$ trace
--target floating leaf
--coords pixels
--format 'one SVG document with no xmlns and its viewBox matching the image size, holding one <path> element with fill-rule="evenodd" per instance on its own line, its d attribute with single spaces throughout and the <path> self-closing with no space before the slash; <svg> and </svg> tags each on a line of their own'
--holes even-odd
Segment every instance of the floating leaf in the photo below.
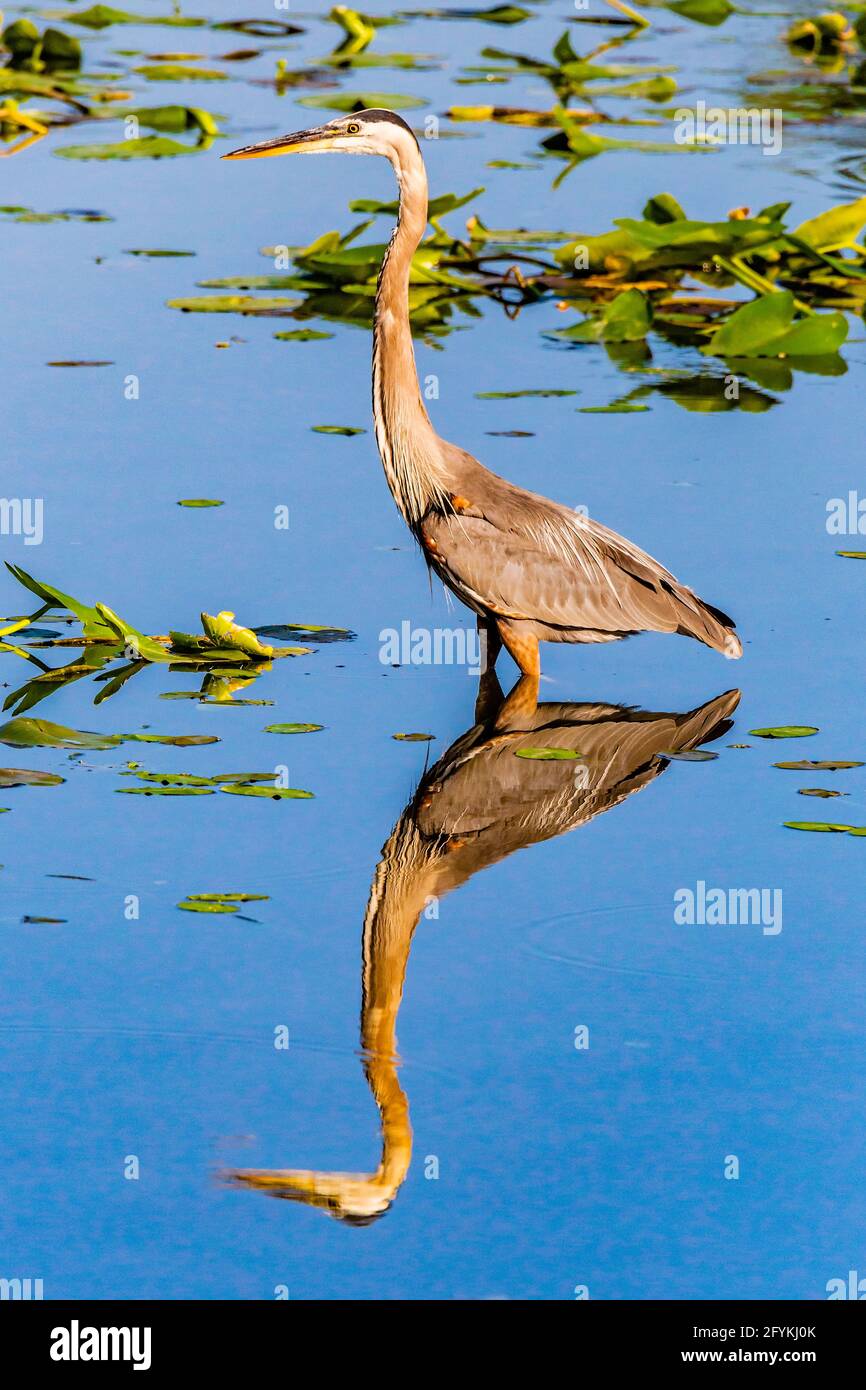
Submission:
<svg viewBox="0 0 866 1390">
<path fill-rule="evenodd" d="M 577 390 L 561 389 L 530 389 L 496 392 L 475 392 L 476 399 L 491 399 L 496 400 L 525 398 L 541 398 L 566 397 L 578 394 Z"/>
<path fill-rule="evenodd" d="M 794 356 L 818 356 L 835 353 L 847 335 L 847 324 L 843 314 L 835 313 L 816 315 L 794 322 L 795 301 L 790 290 L 765 294 L 742 306 L 714 333 L 707 350 L 716 355 L 731 358 Z"/>
<path fill-rule="evenodd" d="M 187 900 L 191 902 L 232 902 L 243 903 L 257 901 L 269 901 L 269 895 L 230 892 L 226 893 L 196 893 L 187 895 Z"/>
<path fill-rule="evenodd" d="M 41 771 L 13 768 L 0 768 L 0 787 L 6 789 L 19 786 L 54 786 L 62 784 L 65 779 L 58 775 Z"/>
<path fill-rule="evenodd" d="M 119 735 L 107 735 L 77 730 L 43 720 L 24 717 L 14 719 L 0 726 L 0 742 L 15 747 L 46 747 L 102 750 L 118 746 L 122 740 Z"/>
<path fill-rule="evenodd" d="M 257 297 L 249 295 L 213 295 L 174 299 L 167 301 L 167 307 L 180 310 L 185 313 L 195 312 L 204 313 L 237 313 L 248 316 L 256 315 L 275 316 L 288 314 L 299 305 L 301 301 L 282 297 Z"/>
<path fill-rule="evenodd" d="M 174 785 L 198 787 L 213 785 L 215 779 L 191 774 L 167 773 L 150 772 L 141 770 L 131 769 L 135 777 L 141 780 L 167 786 Z"/>
<path fill-rule="evenodd" d="M 668 0 L 667 8 L 677 14 L 709 27 L 715 27 L 721 25 L 734 11 L 734 6 L 727 0 Z"/>
<path fill-rule="evenodd" d="M 213 783 L 221 785 L 225 783 L 240 783 L 244 784 L 257 782 L 274 784 L 276 775 L 273 771 L 263 773 L 232 773 L 219 775 L 215 774 L 208 780 Z"/>
<path fill-rule="evenodd" d="M 214 499 L 190 498 L 178 500 L 177 505 L 189 508 L 206 508 L 219 507 L 225 504 L 222 500 Z"/>
<path fill-rule="evenodd" d="M 313 432 L 332 435 L 351 436 L 366 434 L 365 428 L 333 425 L 319 425 L 311 427 Z"/>
<path fill-rule="evenodd" d="M 154 786 L 117 788 L 116 791 L 121 794 L 135 794 L 149 796 L 185 796 L 212 795 L 216 789 L 210 786 L 205 787 L 184 785 L 171 785 L 167 786 L 155 785 Z"/>
<path fill-rule="evenodd" d="M 777 726 L 750 730 L 749 735 L 775 739 L 811 736 L 819 732 L 818 728 L 811 726 Z"/>
<path fill-rule="evenodd" d="M 184 747 L 208 745 L 221 741 L 218 736 L 212 736 L 196 734 L 188 735 L 171 735 L 146 733 L 123 734 L 124 740 Z"/>
<path fill-rule="evenodd" d="M 299 734 L 323 730 L 324 726 L 311 723 L 278 723 L 266 726 L 264 731 L 276 734 Z"/>
<path fill-rule="evenodd" d="M 367 109 L 385 108 L 394 111 L 419 108 L 428 104 L 426 99 L 404 94 L 367 92 L 363 93 L 346 93 L 334 92 L 314 95 L 300 98 L 298 104 L 307 108 L 334 110 L 344 112 L 358 112 Z"/>
<path fill-rule="evenodd" d="M 718 753 L 706 750 L 695 749 L 697 750 L 671 751 L 663 751 L 658 755 L 673 760 L 691 762 L 700 762 L 718 759 Z"/>
<path fill-rule="evenodd" d="M 560 341 L 580 343 L 587 343 L 602 340 L 617 343 L 635 342 L 645 339 L 651 324 L 651 309 L 647 297 L 638 289 L 630 289 L 621 292 L 605 306 L 599 318 L 587 318 L 583 322 L 566 329 L 556 330 L 544 335 Z"/>
<path fill-rule="evenodd" d="M 219 132 L 217 118 L 210 112 L 202 108 L 178 104 L 172 104 L 155 107 L 131 107 L 112 113 L 115 118 L 126 120 L 133 116 L 138 125 L 158 131 L 176 133 L 196 129 L 206 136 L 216 136 Z M 131 252 L 127 254 L 162 255 L 195 255 L 193 252 L 156 251 Z"/>
<path fill-rule="evenodd" d="M 865 762 L 857 761 L 823 760 L 795 760 L 797 761 L 779 762 L 775 763 L 774 767 L 786 770 L 809 771 L 813 770 L 828 771 L 846 770 L 866 766 Z"/>
<path fill-rule="evenodd" d="M 236 783 L 221 786 L 220 791 L 230 794 L 275 799 L 312 799 L 314 794 L 303 789 L 269 787 L 261 785 L 249 785 Z"/>
<path fill-rule="evenodd" d="M 515 750 L 515 756 L 531 760 L 549 761 L 570 760 L 580 759 L 583 755 L 571 749 L 552 746 L 550 747 L 526 747 Z"/>
<path fill-rule="evenodd" d="M 237 904 L 216 900 L 207 900 L 196 897 L 178 903 L 177 907 L 186 911 L 211 914 L 230 914 L 237 911 Z"/>
<path fill-rule="evenodd" d="M 837 798 L 843 796 L 849 795 L 849 793 L 844 793 L 837 790 L 833 790 L 820 788 L 803 788 L 798 790 L 798 794 L 806 796 L 812 796 L 820 798 Z"/>
<path fill-rule="evenodd" d="M 154 135 L 108 143 L 97 143 L 57 147 L 54 153 L 60 157 L 79 160 L 128 160 L 146 158 L 155 159 L 198 154 L 207 148 L 206 144 L 189 145 Z"/>
<path fill-rule="evenodd" d="M 330 339 L 335 336 L 331 333 L 308 329 L 296 329 L 276 333 L 272 336 L 277 340 L 282 341 L 296 341 L 301 342 Z"/>
<path fill-rule="evenodd" d="M 221 70 L 201 68 L 195 66 L 175 63 L 143 65 L 133 70 L 150 81 L 221 81 L 228 80 L 228 74 Z"/>
<path fill-rule="evenodd" d="M 831 251 L 851 245 L 866 224 L 866 196 L 852 203 L 836 206 L 801 224 L 795 230 L 793 235 L 820 251 Z"/>
<path fill-rule="evenodd" d="M 858 828 L 849 825 L 829 823 L 809 822 L 785 822 L 784 827 L 802 831 L 823 832 L 834 832 L 838 833 L 853 832 Z"/>
<path fill-rule="evenodd" d="M 254 630 L 257 636 L 285 640 L 291 640 L 299 637 L 306 641 L 312 641 L 320 643 L 329 643 L 339 641 L 353 641 L 357 635 L 348 629 L 314 625 L 294 624 L 261 625 Z"/>
<path fill-rule="evenodd" d="M 411 732 L 409 733 L 396 733 L 391 736 L 395 741 L 415 742 L 425 742 L 434 740 L 435 736 L 429 733 L 417 732 Z"/>
<path fill-rule="evenodd" d="M 845 558 L 866 559 L 866 551 L 853 551 L 839 550 L 835 552 L 837 556 Z"/>
<path fill-rule="evenodd" d="M 189 27 L 200 27 L 207 23 L 206 19 L 187 17 L 177 14 L 154 16 L 131 13 L 100 4 L 96 4 L 83 11 L 70 10 L 60 14 L 59 18 L 84 27 L 100 29 L 116 24 L 132 24 Z"/>
</svg>

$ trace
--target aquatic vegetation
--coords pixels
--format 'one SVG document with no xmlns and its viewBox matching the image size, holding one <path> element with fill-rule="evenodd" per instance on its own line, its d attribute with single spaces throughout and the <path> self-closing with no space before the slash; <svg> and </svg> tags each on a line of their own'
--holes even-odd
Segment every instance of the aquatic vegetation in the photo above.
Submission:
<svg viewBox="0 0 866 1390">
<path fill-rule="evenodd" d="M 61 776 L 40 770 L 33 770 L 18 768 L 0 768 L 0 788 L 7 789 L 22 786 L 44 787 L 61 785 L 65 779 Z"/>
<path fill-rule="evenodd" d="M 103 603 L 86 604 L 7 562 L 10 573 L 43 603 L 31 617 L 14 619 L 0 635 L 27 634 L 36 619 L 49 611 L 68 612 L 81 626 L 80 637 L 40 637 L 23 645 L 0 642 L 0 655 L 5 650 L 40 667 L 40 674 L 6 697 L 3 707 L 20 715 L 63 684 L 100 672 L 95 678 L 106 685 L 93 702 L 98 705 L 117 693 L 129 679 L 149 665 L 164 664 L 171 670 L 201 672 L 204 681 L 199 692 L 165 692 L 173 698 L 193 698 L 209 704 L 233 702 L 234 695 L 270 669 L 274 660 L 311 654 L 313 647 L 298 645 L 275 647 L 261 640 L 263 636 L 303 635 L 314 643 L 352 639 L 349 630 L 300 625 L 280 625 L 276 628 L 254 630 L 236 623 L 232 612 L 225 610 L 216 615 L 201 613 L 202 631 L 196 634 L 171 629 L 167 635 L 150 636 L 140 631 Z M 36 655 L 37 650 L 63 649 L 71 645 L 83 647 L 82 656 L 64 667 L 50 668 Z M 20 720 L 12 721 L 16 728 L 27 730 L 49 725 L 44 721 Z M 161 735 L 123 735 L 144 740 L 165 741 Z M 237 700 L 235 704 L 269 704 L 266 700 Z"/>
<path fill-rule="evenodd" d="M 759 412 L 778 402 L 758 388 L 789 390 L 795 371 L 841 374 L 846 368 L 839 351 L 849 335 L 845 312 L 861 314 L 866 306 L 866 249 L 858 239 L 866 223 L 866 197 L 838 205 L 792 228 L 785 203 L 749 215 L 741 208 L 721 222 L 690 219 L 676 200 L 664 192 L 648 200 L 641 219 L 618 218 L 613 231 L 589 235 L 541 229 L 491 229 L 473 214 L 462 238 L 446 231 L 438 220 L 484 193 L 480 187 L 466 195 L 444 194 L 430 200 L 431 233 L 413 258 L 410 280 L 410 309 L 413 331 L 432 344 L 454 330 L 454 312 L 473 315 L 477 299 L 498 301 L 509 315 L 556 299 L 560 310 L 581 309 L 584 317 L 577 323 L 541 331 L 563 346 L 645 344 L 643 360 L 648 362 L 653 336 L 731 362 L 757 385 L 713 406 L 709 374 L 701 385 L 677 387 L 676 374 L 651 388 L 687 409 L 736 409 Z M 330 232 L 290 252 L 291 268 L 274 274 L 225 277 L 200 282 L 200 289 L 245 290 L 249 293 L 169 301 L 172 307 L 332 320 L 368 324 L 384 243 L 359 241 L 370 221 L 342 233 Z M 352 209 L 372 215 L 394 216 L 394 203 L 355 199 Z M 255 292 L 289 288 L 302 296 L 291 301 Z M 718 291 L 740 288 L 756 298 L 722 297 Z M 619 359 L 627 371 L 642 365 L 639 356 Z M 616 405 L 616 414 L 633 406 L 630 401 Z M 614 405 L 586 409 L 614 412 Z"/>
<path fill-rule="evenodd" d="M 551 761 L 574 760 L 583 756 L 578 752 L 569 748 L 534 746 L 514 749 L 515 756 L 526 759 L 541 761 Z"/>
<path fill-rule="evenodd" d="M 318 724 L 308 723 L 278 723 L 269 725 L 265 727 L 265 732 L 276 734 L 297 734 L 322 731 L 324 726 Z"/>
<path fill-rule="evenodd" d="M 782 726 L 753 729 L 749 731 L 750 735 L 769 739 L 798 738 L 811 736 L 820 732 L 816 727 L 808 726 Z"/>
<path fill-rule="evenodd" d="M 865 766 L 866 763 L 859 761 L 827 760 L 795 760 L 797 761 L 778 762 L 773 765 L 777 768 L 800 771 L 831 771 L 848 770 Z"/>
<path fill-rule="evenodd" d="M 801 831 L 840 833 L 847 833 L 858 836 L 866 834 L 866 827 L 857 827 L 846 824 L 789 821 L 784 823 L 785 827 Z"/>
<path fill-rule="evenodd" d="M 313 799 L 314 794 L 306 790 L 295 788 L 287 788 L 272 786 L 266 786 L 259 784 L 234 783 L 221 786 L 218 790 L 229 794 L 277 800 L 286 799 Z"/>
</svg>

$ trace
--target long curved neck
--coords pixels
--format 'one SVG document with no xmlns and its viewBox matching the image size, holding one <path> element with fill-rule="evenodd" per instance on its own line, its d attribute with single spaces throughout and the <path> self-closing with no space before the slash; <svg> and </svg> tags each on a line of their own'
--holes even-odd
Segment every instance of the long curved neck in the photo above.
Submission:
<svg viewBox="0 0 866 1390">
<path fill-rule="evenodd" d="M 416 368 L 409 318 L 409 287 L 412 259 L 426 228 L 428 203 L 426 171 L 419 148 L 409 133 L 392 161 L 399 187 L 399 215 L 380 270 L 375 303 L 372 375 L 374 424 L 378 448 L 390 490 L 406 522 L 413 527 L 431 506 L 447 500 L 440 445 L 422 400 Z"/>
</svg>

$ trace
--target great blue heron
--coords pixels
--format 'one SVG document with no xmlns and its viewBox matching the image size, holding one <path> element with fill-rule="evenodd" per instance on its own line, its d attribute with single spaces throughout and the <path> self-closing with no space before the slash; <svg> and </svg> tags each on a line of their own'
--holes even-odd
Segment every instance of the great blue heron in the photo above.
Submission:
<svg viewBox="0 0 866 1390">
<path fill-rule="evenodd" d="M 363 927 L 361 1037 L 364 1069 L 381 1117 L 382 1153 L 378 1169 L 368 1173 L 291 1169 L 234 1170 L 221 1176 L 231 1183 L 316 1207 L 352 1224 L 365 1224 L 386 1212 L 408 1173 L 413 1148 L 408 1099 L 399 1081 L 396 1024 L 414 931 L 429 905 L 514 852 L 582 827 L 648 785 L 670 765 L 668 755 L 691 751 L 726 734 L 741 692 L 732 689 L 688 713 L 657 713 L 604 703 L 543 703 L 527 717 L 514 691 L 505 703 L 492 672 L 477 707 L 475 725 L 461 735 L 425 775 L 386 842 L 370 891 Z M 581 751 L 580 760 L 538 759 L 514 754 L 551 747 Z M 502 714 L 506 708 L 520 712 L 512 723 Z"/>
<path fill-rule="evenodd" d="M 339 152 L 385 156 L 393 166 L 399 189 L 399 215 L 379 275 L 375 304 L 372 380 L 375 433 L 390 491 L 432 569 L 476 615 L 479 629 L 486 639 L 486 665 L 492 666 L 503 643 L 525 676 L 539 679 L 539 640 L 574 643 L 609 642 L 646 630 L 690 635 L 732 659 L 743 653 L 732 618 L 705 602 L 644 551 L 594 520 L 500 478 L 462 449 L 438 437 L 430 421 L 419 388 L 411 336 L 408 295 L 412 259 L 427 226 L 428 182 L 418 141 L 408 125 L 390 110 L 372 109 L 335 119 L 323 125 L 238 149 L 222 158 L 243 159 L 298 153 Z"/>
</svg>

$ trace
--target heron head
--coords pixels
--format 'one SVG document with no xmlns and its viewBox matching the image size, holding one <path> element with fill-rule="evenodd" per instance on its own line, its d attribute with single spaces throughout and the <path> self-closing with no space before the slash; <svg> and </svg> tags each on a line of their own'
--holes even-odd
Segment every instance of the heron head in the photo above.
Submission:
<svg viewBox="0 0 866 1390">
<path fill-rule="evenodd" d="M 385 109 L 369 109 L 338 117 L 320 126 L 288 134 L 232 151 L 221 157 L 228 160 L 249 159 L 288 154 L 314 154 L 332 152 L 355 154 L 382 155 L 393 163 L 399 162 L 401 153 L 407 150 L 407 139 L 417 152 L 418 142 L 410 127 L 397 114 Z"/>
</svg>

